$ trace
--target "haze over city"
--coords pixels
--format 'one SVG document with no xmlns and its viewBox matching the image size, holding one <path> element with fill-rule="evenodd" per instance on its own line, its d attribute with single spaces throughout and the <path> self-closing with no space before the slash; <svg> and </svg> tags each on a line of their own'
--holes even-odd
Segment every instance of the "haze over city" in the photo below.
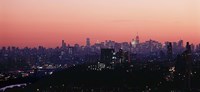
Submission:
<svg viewBox="0 0 200 92">
<path fill-rule="evenodd" d="M 0 0 L 0 92 L 164 92 L 200 92 L 200 16 L 200 0 Z"/>
<path fill-rule="evenodd" d="M 151 39 L 157 40 L 164 43 L 166 41 L 177 41 L 181 39 L 185 41 L 190 41 L 191 43 L 198 44 L 200 41 L 200 1 L 198 0 L 141 0 L 125 0 L 127 1 L 119 0 L 62 0 L 57 1 L 51 0 L 15 0 L 11 1 L 7 0 L 0 0 L 0 46 L 16 46 L 23 47 L 27 46 L 32 47 L 38 46 L 40 45 L 48 47 L 54 47 L 59 46 L 62 39 L 64 39 L 68 44 L 72 44 L 78 43 L 85 46 L 85 38 L 89 37 L 91 39 L 91 43 L 95 43 L 97 40 L 101 41 L 108 40 L 112 40 L 120 42 L 130 42 L 132 38 L 134 38 L 138 33 L 142 42 Z"/>
</svg>

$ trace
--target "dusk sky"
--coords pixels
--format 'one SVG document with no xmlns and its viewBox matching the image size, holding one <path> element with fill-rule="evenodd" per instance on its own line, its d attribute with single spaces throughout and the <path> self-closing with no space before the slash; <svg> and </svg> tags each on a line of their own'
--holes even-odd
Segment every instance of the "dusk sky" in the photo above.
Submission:
<svg viewBox="0 0 200 92">
<path fill-rule="evenodd" d="M 200 0 L 0 0 L 0 47 L 5 46 L 16 46 L 23 47 L 27 46 L 32 47 L 41 45 L 47 47 L 53 47 L 60 46 L 62 38 L 66 43 L 72 45 L 76 43 L 83 45 L 85 45 L 85 40 L 88 36 L 94 44 L 98 39 L 99 41 L 112 40 L 120 42 L 130 42 L 136 35 L 138 31 L 138 33 L 142 42 L 150 39 L 157 40 L 161 42 L 170 41 L 177 41 L 182 38 L 185 41 L 189 41 L 195 44 L 200 43 Z"/>
</svg>

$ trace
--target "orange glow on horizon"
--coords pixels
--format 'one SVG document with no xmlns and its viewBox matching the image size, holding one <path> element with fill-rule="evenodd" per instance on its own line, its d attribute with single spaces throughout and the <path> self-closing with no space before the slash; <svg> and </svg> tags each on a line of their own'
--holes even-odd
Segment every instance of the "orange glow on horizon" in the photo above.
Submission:
<svg viewBox="0 0 200 92">
<path fill-rule="evenodd" d="M 72 45 L 76 43 L 83 45 L 85 45 L 85 41 L 88 36 L 94 44 L 98 39 L 99 41 L 112 40 L 120 42 L 129 42 L 135 37 L 138 31 L 142 43 L 143 42 L 150 39 L 157 40 L 161 42 L 170 41 L 177 41 L 181 39 L 196 44 L 200 43 L 200 0 L 133 0 L 69 0 L 0 0 L 0 47 L 5 46 L 16 46 L 23 47 L 27 46 L 32 47 L 41 45 L 47 47 L 53 47 L 60 46 L 62 38 L 66 41 L 66 43 Z"/>
</svg>

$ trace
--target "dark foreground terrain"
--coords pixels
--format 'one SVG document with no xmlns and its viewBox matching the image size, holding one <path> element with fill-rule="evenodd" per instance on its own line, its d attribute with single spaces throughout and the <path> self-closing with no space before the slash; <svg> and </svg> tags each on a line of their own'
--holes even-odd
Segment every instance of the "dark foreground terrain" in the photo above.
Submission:
<svg viewBox="0 0 200 92">
<path fill-rule="evenodd" d="M 88 68 L 99 64 L 85 65 L 79 65 L 53 74 L 49 76 L 47 76 L 25 87 L 21 88 L 19 88 L 7 89 L 6 92 L 61 92 L 143 92 L 141 91 L 147 92 L 151 91 L 154 92 L 162 92 L 167 91 L 165 92 L 176 91 L 174 92 L 180 91 L 184 91 L 185 92 L 189 90 L 186 87 L 184 78 L 183 80 L 177 80 L 181 78 L 182 77 L 176 75 L 176 72 L 173 73 L 168 71 L 170 67 L 165 65 L 161 63 L 155 63 L 135 64 L 125 63 L 123 64 L 107 65 L 107 69 L 106 67 L 100 70 L 93 68 Z M 192 76 L 191 81 L 191 87 L 192 87 L 190 91 L 200 91 L 200 81 L 199 72 L 194 67 L 193 71 L 195 71 L 195 75 Z"/>
</svg>

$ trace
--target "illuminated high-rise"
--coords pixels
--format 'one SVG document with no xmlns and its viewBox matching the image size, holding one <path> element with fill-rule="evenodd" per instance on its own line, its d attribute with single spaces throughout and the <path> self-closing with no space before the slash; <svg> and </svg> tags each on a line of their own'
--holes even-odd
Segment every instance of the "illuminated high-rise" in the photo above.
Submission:
<svg viewBox="0 0 200 92">
<path fill-rule="evenodd" d="M 140 42 L 138 34 L 136 37 L 136 41 L 135 39 L 136 43 L 137 44 L 141 43 Z"/>
<path fill-rule="evenodd" d="M 132 39 L 131 44 L 133 47 L 136 47 L 140 42 L 138 34 L 135 39 Z"/>
<path fill-rule="evenodd" d="M 114 54 L 114 49 L 101 49 L 101 61 L 106 63 L 107 61 L 107 63 L 112 62 Z"/>
</svg>

